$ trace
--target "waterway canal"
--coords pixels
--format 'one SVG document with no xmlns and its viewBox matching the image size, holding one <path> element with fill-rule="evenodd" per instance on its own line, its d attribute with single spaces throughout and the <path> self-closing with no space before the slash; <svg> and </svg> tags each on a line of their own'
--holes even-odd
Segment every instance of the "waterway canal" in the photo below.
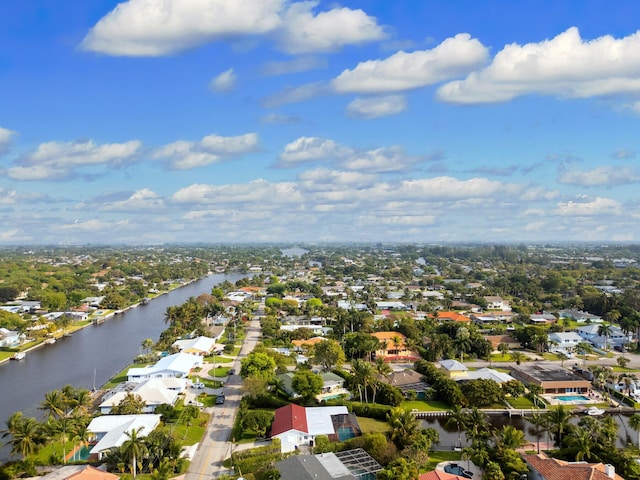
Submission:
<svg viewBox="0 0 640 480">
<path fill-rule="evenodd" d="M 53 344 L 28 352 L 26 358 L 20 362 L 13 361 L 0 365 L 0 429 L 5 428 L 7 418 L 16 411 L 41 419 L 44 413 L 38 407 L 46 392 L 71 384 L 75 387 L 91 389 L 95 383 L 98 388 L 127 365 L 140 353 L 142 341 L 147 338 L 157 341 L 160 334 L 167 326 L 164 322 L 164 315 L 167 307 L 184 303 L 190 297 L 195 297 L 203 293 L 210 293 L 213 286 L 227 280 L 233 283 L 247 275 L 239 274 L 215 274 L 191 283 L 152 300 L 147 304 L 126 311 L 110 318 L 100 325 L 87 327 Z M 0 461 L 7 461 L 8 449 L 3 447 L 0 451 Z"/>
</svg>

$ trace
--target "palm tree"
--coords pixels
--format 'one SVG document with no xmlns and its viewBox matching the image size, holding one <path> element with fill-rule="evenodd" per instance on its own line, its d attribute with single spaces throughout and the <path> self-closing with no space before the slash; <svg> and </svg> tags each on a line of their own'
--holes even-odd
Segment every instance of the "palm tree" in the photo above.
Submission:
<svg viewBox="0 0 640 480">
<path fill-rule="evenodd" d="M 358 386 L 358 390 L 360 393 L 360 401 L 362 401 L 362 393 L 360 390 L 361 385 L 364 390 L 365 403 L 368 403 L 368 395 L 367 390 L 374 380 L 374 369 L 370 363 L 361 359 L 357 359 L 352 362 L 352 370 L 355 384 Z"/>
<path fill-rule="evenodd" d="M 576 461 L 591 460 L 599 460 L 599 458 L 591 451 L 595 443 L 594 438 L 588 430 L 578 426 L 574 429 L 572 433 L 568 438 L 567 442 L 572 447 L 576 449 L 575 459 Z"/>
<path fill-rule="evenodd" d="M 540 385 L 531 383 L 528 385 L 529 393 L 529 397 L 534 405 L 535 408 L 538 408 L 538 403 L 541 399 L 540 400 L 540 396 L 543 392 L 543 388 Z"/>
<path fill-rule="evenodd" d="M 136 478 L 138 462 L 147 454 L 147 448 L 143 438 L 139 436 L 140 432 L 145 428 L 141 427 L 138 429 L 134 429 L 124 434 L 128 437 L 121 446 L 122 451 L 125 457 L 130 460 L 131 469 L 134 480 Z"/>
<path fill-rule="evenodd" d="M 498 444 L 505 448 L 514 450 L 522 446 L 526 443 L 524 432 L 512 426 L 508 425 L 504 425 L 502 430 L 499 431 L 497 435 L 497 440 L 496 444 Z"/>
<path fill-rule="evenodd" d="M 467 424 L 468 416 L 466 411 L 462 407 L 458 405 L 454 405 L 449 411 L 449 416 L 446 423 L 446 426 L 456 426 L 458 434 L 458 442 L 457 446 L 461 447 L 461 431 L 467 428 Z"/>
<path fill-rule="evenodd" d="M 383 358 L 376 358 L 375 362 L 373 366 L 374 372 L 378 377 L 378 379 L 373 379 L 371 386 L 372 386 L 373 394 L 372 403 L 376 403 L 376 396 L 377 390 L 380 384 L 379 381 L 380 378 L 388 379 L 389 375 L 393 372 L 393 369 L 385 362 Z"/>
<path fill-rule="evenodd" d="M 43 402 L 41 402 L 40 409 L 45 410 L 49 412 L 49 417 L 54 419 L 62 417 L 66 412 L 66 407 L 67 401 L 63 392 L 59 390 L 54 390 L 46 393 L 45 398 Z"/>
<path fill-rule="evenodd" d="M 520 365 L 527 357 L 525 354 L 519 351 L 512 351 L 511 356 L 512 360 L 518 365 Z"/>
<path fill-rule="evenodd" d="M 547 425 L 547 420 L 545 416 L 536 411 L 529 417 L 524 418 L 533 425 L 537 443 L 537 453 L 540 453 L 540 435 L 544 430 Z"/>
<path fill-rule="evenodd" d="M 198 418 L 199 414 L 199 409 L 194 405 L 185 405 L 179 419 L 187 426 L 184 434 L 183 439 L 186 438 L 189 428 L 192 424 L 194 420 Z"/>
<path fill-rule="evenodd" d="M 480 440 L 487 440 L 490 436 L 491 424 L 489 424 L 486 414 L 474 406 L 472 409 L 466 412 L 465 427 L 466 425 L 466 436 L 473 441 Z"/>
<path fill-rule="evenodd" d="M 558 435 L 558 443 L 559 447 L 562 447 L 562 436 L 569 426 L 569 421 L 573 414 L 565 405 L 559 405 L 550 410 L 545 414 L 549 422 L 550 430 Z"/>
<path fill-rule="evenodd" d="M 412 444 L 420 430 L 420 423 L 414 414 L 408 410 L 401 408 L 394 408 L 387 416 L 387 421 L 391 428 L 391 439 L 396 445 L 400 449 Z"/>
<path fill-rule="evenodd" d="M 11 454 L 15 454 L 19 453 L 24 459 L 31 455 L 36 453 L 40 447 L 43 439 L 40 425 L 34 418 L 26 417 L 20 412 L 15 412 L 7 421 L 7 428 L 3 431 L 2 438 L 10 436 L 11 440 L 7 443 L 11 445 Z"/>
<path fill-rule="evenodd" d="M 640 414 L 636 413 L 635 412 L 629 419 L 628 423 L 631 428 L 638 433 L 637 444 L 638 442 L 638 447 L 640 450 Z"/>
<path fill-rule="evenodd" d="M 607 341 L 612 332 L 612 328 L 611 325 L 606 324 L 602 323 L 598 328 L 598 335 L 604 337 L 604 350 L 607 350 Z"/>
</svg>

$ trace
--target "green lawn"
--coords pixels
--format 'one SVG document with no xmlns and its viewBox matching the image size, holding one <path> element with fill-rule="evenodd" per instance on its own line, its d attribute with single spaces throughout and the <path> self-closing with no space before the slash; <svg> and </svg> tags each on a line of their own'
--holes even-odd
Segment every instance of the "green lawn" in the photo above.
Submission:
<svg viewBox="0 0 640 480">
<path fill-rule="evenodd" d="M 429 454 L 429 462 L 427 466 L 425 471 L 430 471 L 435 470 L 437 464 L 441 462 L 448 461 L 452 461 L 461 460 L 462 453 L 453 451 L 434 451 Z"/>
<path fill-rule="evenodd" d="M 210 415 L 204 412 L 200 412 L 198 419 L 194 420 L 191 426 L 188 426 L 180 422 L 177 422 L 164 425 L 162 428 L 165 432 L 168 432 L 184 446 L 189 446 L 194 444 L 200 442 L 205 431 L 207 423 Z"/>
<path fill-rule="evenodd" d="M 231 368 L 229 367 L 221 367 L 219 366 L 214 369 L 210 369 L 209 372 L 209 376 L 213 378 L 215 372 L 215 378 L 227 377 L 228 373 Z"/>
<path fill-rule="evenodd" d="M 370 418 L 364 417 L 358 417 L 358 423 L 360 426 L 363 434 L 370 433 L 385 433 L 390 430 L 389 424 L 387 422 Z"/>
<path fill-rule="evenodd" d="M 633 372 L 637 373 L 640 372 L 640 370 L 628 367 L 623 368 L 619 366 L 612 366 L 612 370 L 615 372 Z"/>
<path fill-rule="evenodd" d="M 511 406 L 516 409 L 529 409 L 534 408 L 533 402 L 528 398 L 524 396 L 521 396 L 517 398 L 510 398 L 510 397 L 506 399 Z"/>
<path fill-rule="evenodd" d="M 7 359 L 13 356 L 14 354 L 14 352 L 0 351 L 0 361 L 3 360 Z"/>
<path fill-rule="evenodd" d="M 414 401 L 403 401 L 400 405 L 400 407 L 409 410 L 415 409 L 419 411 L 432 411 L 449 410 L 450 408 L 448 405 L 442 402 L 431 400 L 416 400 Z"/>
<path fill-rule="evenodd" d="M 216 364 L 221 363 L 230 363 L 234 361 L 234 358 L 229 358 L 218 355 L 214 356 L 208 356 L 204 359 L 206 363 Z"/>
</svg>

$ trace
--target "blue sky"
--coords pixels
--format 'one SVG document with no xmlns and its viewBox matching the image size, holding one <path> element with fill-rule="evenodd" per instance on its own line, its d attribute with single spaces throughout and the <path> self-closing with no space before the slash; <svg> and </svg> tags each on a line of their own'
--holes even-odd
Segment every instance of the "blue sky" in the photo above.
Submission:
<svg viewBox="0 0 640 480">
<path fill-rule="evenodd" d="M 640 241 L 640 181 L 640 6 L 637 1 L 489 1 L 353 0 L 349 1 L 237 0 L 33 0 L 0 3 L 0 244 L 75 244 L 94 243 L 366 241 L 438 242 Z"/>
</svg>

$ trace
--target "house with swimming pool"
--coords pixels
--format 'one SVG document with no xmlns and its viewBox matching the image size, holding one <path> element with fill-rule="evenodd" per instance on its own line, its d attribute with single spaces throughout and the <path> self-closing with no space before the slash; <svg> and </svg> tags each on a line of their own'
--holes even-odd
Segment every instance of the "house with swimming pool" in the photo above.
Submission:
<svg viewBox="0 0 640 480">
<path fill-rule="evenodd" d="M 540 386 L 543 394 L 582 394 L 587 392 L 591 387 L 591 382 L 567 369 L 557 365 L 546 362 L 533 362 L 526 364 L 518 365 L 510 367 L 512 376 L 526 385 L 533 384 Z"/>
</svg>

